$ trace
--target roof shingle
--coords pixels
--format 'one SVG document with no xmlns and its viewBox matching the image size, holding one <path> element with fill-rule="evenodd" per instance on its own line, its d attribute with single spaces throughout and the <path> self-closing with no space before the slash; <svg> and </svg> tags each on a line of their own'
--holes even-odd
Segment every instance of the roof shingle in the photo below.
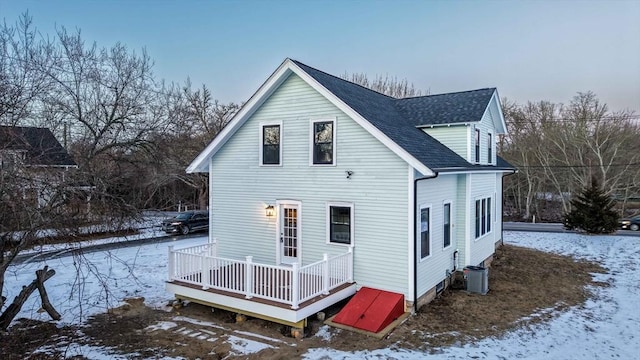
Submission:
<svg viewBox="0 0 640 360">
<path fill-rule="evenodd" d="M 0 126 L 0 151 L 7 149 L 12 150 L 26 151 L 27 155 L 25 160 L 28 165 L 51 166 L 77 166 L 71 157 L 58 141 L 53 134 L 48 128 L 8 126 Z"/>
</svg>

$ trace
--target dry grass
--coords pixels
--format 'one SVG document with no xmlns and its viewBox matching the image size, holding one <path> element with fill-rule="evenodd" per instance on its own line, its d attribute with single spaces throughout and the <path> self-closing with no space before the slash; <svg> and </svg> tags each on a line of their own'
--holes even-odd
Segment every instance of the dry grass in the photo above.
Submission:
<svg viewBox="0 0 640 360">
<path fill-rule="evenodd" d="M 583 303 L 590 295 L 585 286 L 592 282 L 591 273 L 600 273 L 605 271 L 600 265 L 585 261 L 576 261 L 571 258 L 520 247 L 506 245 L 497 250 L 489 274 L 489 282 L 490 292 L 486 295 L 470 294 L 463 291 L 447 290 L 437 299 L 421 309 L 419 313 L 405 324 L 406 329 L 414 329 L 424 336 L 419 336 L 416 345 L 443 346 L 462 341 L 471 341 L 489 336 L 497 336 L 515 327 L 542 321 L 557 313 L 549 310 L 560 310 Z M 537 312 L 538 316 L 528 317 Z"/>
</svg>

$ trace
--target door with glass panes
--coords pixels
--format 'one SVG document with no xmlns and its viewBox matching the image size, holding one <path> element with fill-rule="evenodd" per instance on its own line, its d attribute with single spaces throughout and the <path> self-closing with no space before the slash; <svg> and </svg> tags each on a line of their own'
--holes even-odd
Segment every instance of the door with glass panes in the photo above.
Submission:
<svg viewBox="0 0 640 360">
<path fill-rule="evenodd" d="M 299 245 L 300 223 L 299 219 L 300 213 L 299 204 L 281 204 L 279 213 L 280 217 L 279 226 L 280 263 L 290 264 L 298 262 L 299 252 Z"/>
</svg>

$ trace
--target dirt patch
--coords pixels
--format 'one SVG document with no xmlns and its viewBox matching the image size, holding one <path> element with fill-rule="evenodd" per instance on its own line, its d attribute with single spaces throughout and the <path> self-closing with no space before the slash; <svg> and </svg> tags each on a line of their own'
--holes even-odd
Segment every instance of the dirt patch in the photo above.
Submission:
<svg viewBox="0 0 640 360">
<path fill-rule="evenodd" d="M 66 327 L 58 328 L 50 323 L 22 321 L 14 325 L 8 334 L 1 335 L 0 353 L 8 355 L 7 359 L 20 359 L 40 348 L 70 341 L 104 347 L 114 354 L 121 354 L 132 359 L 155 358 L 165 356 L 207 359 L 235 358 L 252 359 L 285 359 L 298 358 L 310 348 L 327 347 L 345 351 L 370 350 L 388 347 L 427 350 L 456 343 L 463 344 L 492 336 L 499 336 L 507 331 L 532 324 L 546 321 L 568 307 L 580 305 L 591 295 L 586 289 L 586 285 L 605 286 L 594 282 L 590 273 L 601 273 L 605 270 L 597 264 L 515 246 L 504 246 L 497 251 L 489 273 L 489 293 L 485 295 L 469 294 L 463 291 L 447 290 L 402 324 L 385 339 L 380 340 L 352 332 L 325 327 L 318 319 L 310 319 L 306 338 L 299 340 L 292 339 L 284 326 L 257 319 L 236 323 L 236 314 L 191 303 L 180 309 L 153 310 L 145 306 L 142 298 L 127 299 L 125 305 L 90 319 L 85 326 L 74 328 Z M 59 358 L 60 352 L 51 351 L 31 358 Z M 328 309 L 327 317 L 338 312 L 338 306 Z"/>
<path fill-rule="evenodd" d="M 577 261 L 567 257 L 519 247 L 505 245 L 496 251 L 496 255 L 489 272 L 489 293 L 485 295 L 470 294 L 463 291 L 446 290 L 438 299 L 420 309 L 416 316 L 410 317 L 404 325 L 392 334 L 390 338 L 407 343 L 419 348 L 445 346 L 454 343 L 465 343 L 491 336 L 498 336 L 508 330 L 544 321 L 558 314 L 558 310 L 581 304 L 592 295 L 586 288 L 588 284 L 602 286 L 604 284 L 593 282 L 591 274 L 606 272 L 599 264 L 585 261 Z"/>
</svg>

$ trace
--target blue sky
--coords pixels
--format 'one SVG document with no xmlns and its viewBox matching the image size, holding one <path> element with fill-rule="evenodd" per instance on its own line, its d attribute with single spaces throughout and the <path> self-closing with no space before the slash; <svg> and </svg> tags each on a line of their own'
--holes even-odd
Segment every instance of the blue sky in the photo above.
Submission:
<svg viewBox="0 0 640 360">
<path fill-rule="evenodd" d="M 155 61 L 154 70 L 158 77 L 170 81 L 183 82 L 189 76 L 195 85 L 206 84 L 213 92 L 214 97 L 224 102 L 246 100 L 287 56 L 334 75 L 353 72 L 406 78 L 418 88 L 435 93 L 458 91 L 497 86 L 501 96 L 520 102 L 546 100 L 566 103 L 579 91 L 592 90 L 614 110 L 631 109 L 640 115 L 640 0 L 586 1 L 231 1 L 20 1 L 0 0 L 0 17 L 11 24 L 27 9 L 42 33 L 53 34 L 56 25 L 81 29 L 85 41 L 108 47 L 118 41 L 138 50 L 144 47 Z"/>
</svg>

